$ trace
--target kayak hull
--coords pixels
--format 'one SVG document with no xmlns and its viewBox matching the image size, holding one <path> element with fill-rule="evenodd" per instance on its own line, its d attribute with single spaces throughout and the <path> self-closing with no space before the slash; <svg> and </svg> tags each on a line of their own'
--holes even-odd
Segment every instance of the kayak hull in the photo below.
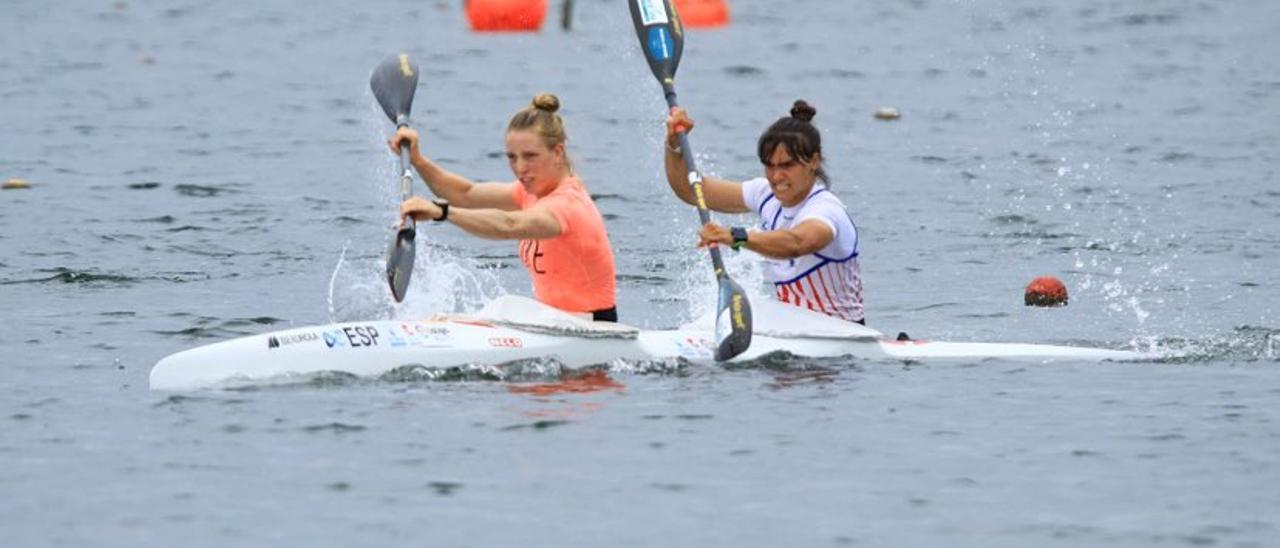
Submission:
<svg viewBox="0 0 1280 548">
<path fill-rule="evenodd" d="M 549 334 L 483 321 L 459 319 L 435 319 L 431 320 L 354 322 L 293 329 L 243 337 L 179 352 L 160 360 L 150 372 L 150 388 L 157 390 L 188 390 L 250 383 L 335 371 L 363 377 L 376 377 L 403 366 L 416 365 L 438 368 L 472 365 L 497 365 L 525 360 L 551 358 L 570 370 L 622 359 L 628 361 L 682 359 L 698 364 L 712 364 L 715 345 L 711 331 L 687 328 L 670 330 L 639 331 L 628 337 Z M 1048 360 L 1062 359 L 1096 361 L 1142 359 L 1143 355 L 1127 351 L 1049 345 L 920 341 L 899 341 L 876 337 L 836 338 L 782 337 L 756 333 L 748 350 L 730 362 L 743 362 L 780 352 L 815 358 L 848 356 L 856 359 L 921 361 L 986 359 L 990 358 Z"/>
</svg>

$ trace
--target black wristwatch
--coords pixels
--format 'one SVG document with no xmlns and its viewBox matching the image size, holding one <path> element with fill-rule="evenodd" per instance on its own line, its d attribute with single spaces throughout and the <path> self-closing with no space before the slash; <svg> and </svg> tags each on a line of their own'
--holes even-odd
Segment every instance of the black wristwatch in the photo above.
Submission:
<svg viewBox="0 0 1280 548">
<path fill-rule="evenodd" d="M 735 227 L 730 227 L 730 232 L 732 239 L 731 248 L 736 251 L 741 249 L 748 243 L 748 233 L 746 229 L 742 227 Z"/>
<path fill-rule="evenodd" d="M 434 222 L 443 222 L 447 220 L 449 211 L 449 202 L 446 200 L 437 198 L 430 201 L 441 209 L 441 214 L 439 218 L 433 219 Z"/>
</svg>

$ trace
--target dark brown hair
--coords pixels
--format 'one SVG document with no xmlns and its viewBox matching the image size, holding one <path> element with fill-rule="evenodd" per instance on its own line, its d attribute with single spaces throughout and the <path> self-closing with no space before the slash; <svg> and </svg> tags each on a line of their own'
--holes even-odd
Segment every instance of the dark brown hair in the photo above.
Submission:
<svg viewBox="0 0 1280 548">
<path fill-rule="evenodd" d="M 783 146 L 790 156 L 802 162 L 810 162 L 815 156 L 821 154 L 821 137 L 817 129 L 811 122 L 817 110 L 802 99 L 794 102 L 789 116 L 779 118 L 758 139 L 758 155 L 761 162 L 767 165 L 773 153 L 778 146 Z M 821 163 L 820 155 L 815 177 L 826 186 L 830 186 L 829 179 Z"/>
</svg>

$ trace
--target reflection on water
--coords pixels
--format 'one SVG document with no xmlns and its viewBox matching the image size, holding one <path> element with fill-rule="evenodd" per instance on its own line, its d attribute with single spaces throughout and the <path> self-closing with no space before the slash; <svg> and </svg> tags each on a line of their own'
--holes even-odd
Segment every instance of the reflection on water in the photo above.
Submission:
<svg viewBox="0 0 1280 548">
<path fill-rule="evenodd" d="M 589 370 L 581 372 L 566 372 L 559 381 L 527 384 L 512 384 L 506 387 L 509 393 L 529 397 L 537 404 L 532 408 L 522 408 L 521 415 L 541 421 L 571 421 L 585 419 L 605 408 L 606 403 L 597 399 L 587 400 L 580 399 L 585 395 L 603 393 L 617 395 L 624 394 L 626 386 L 614 378 L 605 370 Z"/>
<path fill-rule="evenodd" d="M 544 397 L 559 394 L 576 394 L 597 392 L 611 390 L 620 394 L 626 386 L 609 376 L 608 372 L 603 370 L 590 370 L 585 372 L 568 374 L 558 382 L 517 385 L 511 385 L 507 388 L 510 393 Z"/>
</svg>

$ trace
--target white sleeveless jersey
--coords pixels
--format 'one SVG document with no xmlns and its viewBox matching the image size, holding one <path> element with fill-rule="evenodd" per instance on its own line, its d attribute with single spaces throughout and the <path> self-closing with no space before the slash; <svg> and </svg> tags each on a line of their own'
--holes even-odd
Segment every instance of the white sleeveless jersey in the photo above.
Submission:
<svg viewBox="0 0 1280 548">
<path fill-rule="evenodd" d="M 755 178 L 742 184 L 743 201 L 759 215 L 758 229 L 764 231 L 791 228 L 807 220 L 815 219 L 828 225 L 836 235 L 831 242 L 818 252 L 790 259 L 765 258 L 768 272 L 775 286 L 775 294 L 778 300 L 853 322 L 863 321 L 862 284 L 859 262 L 859 240 L 856 227 L 842 201 L 823 186 L 817 183 L 807 198 L 795 207 L 782 207 L 765 178 Z"/>
</svg>

